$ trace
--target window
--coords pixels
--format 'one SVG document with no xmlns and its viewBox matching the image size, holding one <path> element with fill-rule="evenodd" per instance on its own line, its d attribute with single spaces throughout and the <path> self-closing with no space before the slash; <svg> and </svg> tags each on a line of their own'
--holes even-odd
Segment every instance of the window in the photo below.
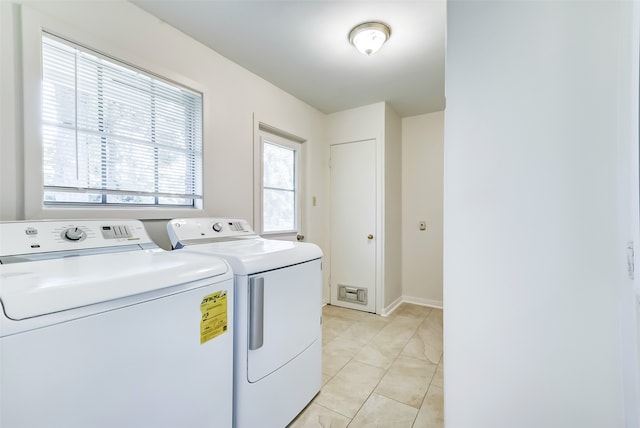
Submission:
<svg viewBox="0 0 640 428">
<path fill-rule="evenodd" d="M 261 209 L 258 220 L 261 232 L 266 233 L 295 233 L 299 231 L 300 207 L 300 174 L 302 145 L 300 142 L 261 130 L 260 135 L 260 146 L 261 160 L 259 176 L 261 180 L 259 201 Z"/>
<path fill-rule="evenodd" d="M 178 85 L 162 80 L 147 73 L 46 33 L 42 37 L 42 133 L 43 203 L 47 205 L 200 207 L 202 198 L 202 94 Z"/>
<path fill-rule="evenodd" d="M 289 148 L 276 145 L 264 140 L 263 145 L 263 231 L 268 232 L 296 230 L 296 172 L 296 151 Z"/>
</svg>

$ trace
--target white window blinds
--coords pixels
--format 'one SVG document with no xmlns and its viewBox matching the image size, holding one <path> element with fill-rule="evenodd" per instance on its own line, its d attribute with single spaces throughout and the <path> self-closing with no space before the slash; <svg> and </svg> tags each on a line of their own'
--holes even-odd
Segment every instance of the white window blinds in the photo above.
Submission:
<svg viewBox="0 0 640 428">
<path fill-rule="evenodd" d="M 42 40 L 43 70 L 43 82 L 42 91 L 44 204 L 49 205 L 128 205 L 197 207 L 202 197 L 202 94 L 159 79 L 146 73 L 45 33 Z"/>
</svg>

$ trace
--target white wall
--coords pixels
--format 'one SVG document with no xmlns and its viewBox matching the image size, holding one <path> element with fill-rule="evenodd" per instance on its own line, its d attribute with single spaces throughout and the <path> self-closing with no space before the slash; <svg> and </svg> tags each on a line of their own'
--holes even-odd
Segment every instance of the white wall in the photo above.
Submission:
<svg viewBox="0 0 640 428">
<path fill-rule="evenodd" d="M 402 203 L 402 122 L 398 115 L 389 106 L 385 104 L 385 120 L 384 129 L 385 133 L 384 146 L 384 212 L 383 216 L 384 226 L 384 244 L 385 248 L 384 265 L 384 307 L 389 308 L 403 296 L 402 282 Z"/>
<path fill-rule="evenodd" d="M 324 144 L 324 127 L 325 115 L 183 34 L 128 2 L 117 1 L 65 1 L 23 2 L 22 14 L 31 17 L 56 32 L 144 68 L 185 79 L 205 93 L 204 132 L 204 187 L 205 209 L 196 215 L 211 216 L 226 216 L 253 219 L 253 152 L 254 124 L 259 121 L 301 137 L 307 141 L 306 196 L 303 208 L 306 240 L 318 243 L 324 249 L 323 217 L 322 213 L 326 200 L 324 176 L 327 156 Z M 37 217 L 104 217 L 116 214 L 106 210 L 70 212 L 24 212 L 21 189 L 38 186 L 38 182 L 31 182 L 21 160 L 23 118 L 21 110 L 21 69 L 20 6 L 10 2 L 0 2 L 2 29 L 1 57 L 2 87 L 2 139 L 1 146 L 2 194 L 1 221 Z M 150 219 L 147 226 L 153 237 L 162 245 L 168 245 L 162 215 L 128 211 L 117 215 Z M 26 44 L 26 56 L 38 55 L 31 44 Z M 312 195 L 317 197 L 318 204 L 313 208 L 310 202 Z M 164 220 L 174 217 L 170 213 L 164 216 Z M 31 68 L 25 75 L 33 75 Z"/>
<path fill-rule="evenodd" d="M 18 50 L 13 47 L 20 27 L 17 25 L 19 17 L 19 7 L 9 2 L 0 2 L 0 164 L 0 220 L 10 220 L 22 218 L 24 214 L 23 201 L 23 195 L 24 189 L 23 180 L 17 177 L 22 174 L 23 154 L 22 145 L 17 143 L 23 140 L 21 115 L 22 107 L 21 79 L 20 70 L 17 65 L 20 58 Z"/>
<path fill-rule="evenodd" d="M 378 139 L 382 141 L 384 134 L 384 127 L 385 103 L 377 103 L 327 115 L 327 123 L 326 138 L 328 146 L 334 144 L 371 139 Z"/>
<path fill-rule="evenodd" d="M 466 427 L 624 427 L 619 334 L 619 293 L 626 260 L 620 260 L 618 223 L 631 220 L 617 209 L 618 159 L 618 120 L 619 66 L 630 53 L 618 51 L 619 38 L 631 38 L 626 2 L 457 2 L 448 3 L 445 141 L 445 208 L 444 249 L 445 419 L 449 428 Z"/>
<path fill-rule="evenodd" d="M 402 252 L 399 222 L 401 221 L 401 170 L 402 150 L 401 121 L 395 112 L 383 102 L 331 114 L 327 116 L 326 134 L 327 152 L 332 144 L 344 143 L 372 139 L 376 140 L 377 161 L 378 174 L 376 188 L 378 203 L 376 239 L 376 261 L 377 265 L 376 280 L 376 311 L 383 314 L 400 302 L 402 296 L 401 267 L 401 256 Z M 327 287 L 325 298 L 329 300 L 329 291 Z M 327 222 L 326 231 L 331 227 Z M 327 180 L 326 188 L 330 188 Z M 329 173 L 325 179 L 329 180 Z"/>
<path fill-rule="evenodd" d="M 631 37 L 621 36 L 619 42 L 621 57 L 619 70 L 619 96 L 618 119 L 620 126 L 618 137 L 618 175 L 619 179 L 618 192 L 618 200 L 621 213 L 628 214 L 632 221 L 618 221 L 620 241 L 624 244 L 619 246 L 619 259 L 625 261 L 629 256 L 627 248 L 629 242 L 633 242 L 635 249 L 635 279 L 631 278 L 622 268 L 620 272 L 622 286 L 620 290 L 620 327 L 624 400 L 625 404 L 625 421 L 628 427 L 640 427 L 640 269 L 640 213 L 639 130 L 640 59 L 638 55 L 640 51 L 640 2 L 636 1 L 628 4 L 629 8 L 625 15 L 628 20 L 626 24 L 632 28 Z"/>
<path fill-rule="evenodd" d="M 442 271 L 443 233 L 443 186 L 444 163 L 443 155 L 444 145 L 444 111 L 404 118 L 402 122 L 402 265 L 403 298 L 405 301 L 437 307 L 442 307 L 443 275 Z M 427 226 L 425 231 L 419 230 L 419 221 L 425 221 Z"/>
<path fill-rule="evenodd" d="M 330 145 L 373 139 L 377 141 L 376 147 L 378 160 L 383 158 L 385 103 L 376 103 L 327 115 L 326 126 L 326 151 L 330 153 Z M 376 253 L 378 269 L 376 273 L 376 307 L 382 307 L 383 297 L 381 290 L 383 281 L 382 256 L 382 240 L 376 238 Z M 376 185 L 377 196 L 382 199 L 382 184 L 383 174 L 379 174 Z M 325 302 L 330 302 L 329 282 L 326 282 L 323 297 Z M 330 212 L 327 211 L 325 226 L 326 233 L 330 237 Z M 328 168 L 325 178 L 325 188 L 330 189 L 330 173 Z M 331 260 L 330 255 L 325 262 L 325 272 L 331 272 Z M 375 235 L 382 236 L 382 227 L 378 224 Z M 378 206 L 377 219 L 382 219 L 382 207 Z"/>
</svg>

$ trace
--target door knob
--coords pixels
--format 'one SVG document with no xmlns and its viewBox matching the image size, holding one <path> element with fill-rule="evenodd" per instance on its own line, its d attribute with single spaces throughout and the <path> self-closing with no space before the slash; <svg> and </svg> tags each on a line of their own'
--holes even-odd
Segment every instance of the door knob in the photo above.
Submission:
<svg viewBox="0 0 640 428">
<path fill-rule="evenodd" d="M 298 234 L 297 234 L 296 238 L 299 242 L 300 241 L 304 240 L 304 235 Z"/>
<path fill-rule="evenodd" d="M 371 234 L 369 234 L 367 238 L 370 240 L 371 240 L 375 237 Z"/>
</svg>

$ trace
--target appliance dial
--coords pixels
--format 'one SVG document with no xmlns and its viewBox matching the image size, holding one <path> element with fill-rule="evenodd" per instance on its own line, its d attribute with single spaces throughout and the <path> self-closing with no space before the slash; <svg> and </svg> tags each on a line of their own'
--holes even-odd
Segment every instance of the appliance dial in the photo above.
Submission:
<svg viewBox="0 0 640 428">
<path fill-rule="evenodd" d="M 73 227 L 66 229 L 63 233 L 63 238 L 70 241 L 79 241 L 85 238 L 86 238 L 86 233 L 81 229 L 77 227 Z"/>
<path fill-rule="evenodd" d="M 219 232 L 222 231 L 223 225 L 219 222 L 215 222 L 212 227 L 215 232 Z"/>
</svg>

